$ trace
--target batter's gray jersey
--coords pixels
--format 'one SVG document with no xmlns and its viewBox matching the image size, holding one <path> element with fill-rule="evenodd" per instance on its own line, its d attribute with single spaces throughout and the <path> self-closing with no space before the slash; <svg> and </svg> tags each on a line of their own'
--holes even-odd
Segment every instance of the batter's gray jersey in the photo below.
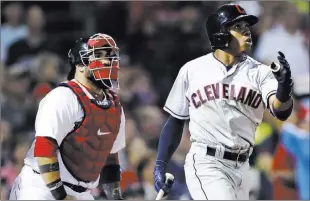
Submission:
<svg viewBox="0 0 310 201">
<path fill-rule="evenodd" d="M 191 142 L 197 142 L 204 143 L 215 146 L 220 143 L 231 148 L 246 148 L 254 144 L 254 137 L 257 126 L 261 123 L 269 96 L 276 93 L 278 83 L 269 67 L 260 63 L 248 56 L 244 56 L 244 60 L 235 65 L 227 72 L 226 67 L 211 54 L 200 57 L 185 64 L 180 70 L 164 106 L 164 110 L 176 118 L 185 120 L 190 119 L 189 126 L 189 130 L 191 134 Z"/>
</svg>

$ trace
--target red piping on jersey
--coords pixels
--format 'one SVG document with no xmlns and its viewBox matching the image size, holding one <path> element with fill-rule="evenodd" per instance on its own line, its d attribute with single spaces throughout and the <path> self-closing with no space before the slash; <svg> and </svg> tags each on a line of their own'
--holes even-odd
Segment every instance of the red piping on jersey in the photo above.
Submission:
<svg viewBox="0 0 310 201">
<path fill-rule="evenodd" d="M 56 151 L 58 148 L 58 147 L 57 143 L 55 139 L 49 137 L 45 137 L 37 136 L 36 139 L 34 147 L 34 157 L 55 157 L 57 156 Z"/>
</svg>

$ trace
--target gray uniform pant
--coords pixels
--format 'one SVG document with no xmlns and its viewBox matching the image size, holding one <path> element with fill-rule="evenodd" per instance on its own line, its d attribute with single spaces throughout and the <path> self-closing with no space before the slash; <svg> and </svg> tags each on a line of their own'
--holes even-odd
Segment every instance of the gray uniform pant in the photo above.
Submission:
<svg viewBox="0 0 310 201">
<path fill-rule="evenodd" d="M 194 200 L 249 200 L 249 192 L 250 188 L 249 177 L 249 162 L 247 161 L 243 163 L 229 160 L 222 159 L 221 152 L 223 153 L 224 148 L 219 146 L 217 147 L 216 156 L 210 156 L 205 153 L 208 145 L 194 142 L 191 147 L 189 153 L 187 154 L 184 166 L 187 185 L 191 195 Z"/>
</svg>

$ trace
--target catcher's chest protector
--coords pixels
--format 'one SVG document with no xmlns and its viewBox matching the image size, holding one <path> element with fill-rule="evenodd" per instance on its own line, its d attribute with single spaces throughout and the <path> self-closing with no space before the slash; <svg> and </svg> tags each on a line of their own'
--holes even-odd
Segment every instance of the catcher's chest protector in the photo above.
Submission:
<svg viewBox="0 0 310 201">
<path fill-rule="evenodd" d="M 108 109 L 103 109 L 93 103 L 83 91 L 77 83 L 72 81 L 60 85 L 69 87 L 76 95 L 84 111 L 84 117 L 82 121 L 76 123 L 74 130 L 67 135 L 60 146 L 60 151 L 64 164 L 71 174 L 77 179 L 84 182 L 95 181 L 98 177 L 111 150 L 119 131 L 121 119 L 121 107 L 113 105 Z"/>
</svg>

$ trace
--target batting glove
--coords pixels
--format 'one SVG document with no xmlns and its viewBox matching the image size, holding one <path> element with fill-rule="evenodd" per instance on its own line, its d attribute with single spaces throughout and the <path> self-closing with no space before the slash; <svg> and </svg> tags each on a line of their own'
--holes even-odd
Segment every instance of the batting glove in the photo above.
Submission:
<svg viewBox="0 0 310 201">
<path fill-rule="evenodd" d="M 278 89 L 276 95 L 277 99 L 282 102 L 285 102 L 289 100 L 292 92 L 293 86 L 293 81 L 291 77 L 291 71 L 290 66 L 286 59 L 285 60 L 285 56 L 282 52 L 278 52 L 279 54 L 279 56 L 277 57 L 280 64 L 280 69 L 276 71 L 275 70 L 277 67 L 275 63 L 273 62 L 271 65 L 272 71 L 274 75 L 278 82 Z"/>
<path fill-rule="evenodd" d="M 171 189 L 172 185 L 173 184 L 165 184 L 166 176 L 165 178 L 165 173 L 167 165 L 164 161 L 161 161 L 157 160 L 155 165 L 154 172 L 154 186 L 156 191 L 158 192 L 162 189 L 164 192 L 164 197 L 167 196 Z"/>
</svg>

